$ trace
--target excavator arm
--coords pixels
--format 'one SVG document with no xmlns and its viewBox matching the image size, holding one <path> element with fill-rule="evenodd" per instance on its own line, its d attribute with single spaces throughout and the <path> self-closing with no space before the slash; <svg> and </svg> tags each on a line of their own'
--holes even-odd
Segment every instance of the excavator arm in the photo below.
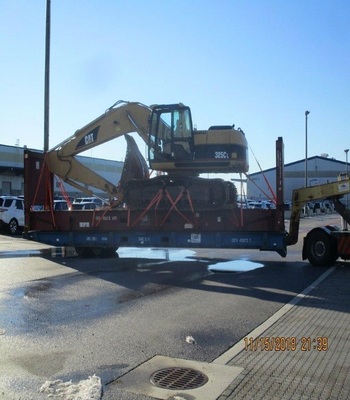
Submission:
<svg viewBox="0 0 350 400">
<path fill-rule="evenodd" d="M 82 191 L 88 195 L 93 195 L 92 191 L 86 187 L 92 187 L 97 188 L 107 193 L 112 197 L 118 196 L 120 192 L 117 184 L 109 181 L 99 175 L 90 168 L 85 166 L 75 158 L 76 155 L 111 140 L 132 132 L 137 132 L 147 144 L 148 142 L 148 122 L 152 109 L 140 103 L 132 102 L 118 101 L 103 114 L 96 119 L 77 131 L 67 139 L 49 151 L 46 155 L 46 163 L 50 171 L 72 186 Z M 137 153 L 138 149 L 132 138 L 127 140 L 133 147 L 134 161 L 135 163 L 135 153 L 143 169 L 145 169 L 145 163 L 141 154 Z M 146 178 L 149 173 L 145 171 Z M 124 176 L 123 180 L 127 180 Z"/>
</svg>

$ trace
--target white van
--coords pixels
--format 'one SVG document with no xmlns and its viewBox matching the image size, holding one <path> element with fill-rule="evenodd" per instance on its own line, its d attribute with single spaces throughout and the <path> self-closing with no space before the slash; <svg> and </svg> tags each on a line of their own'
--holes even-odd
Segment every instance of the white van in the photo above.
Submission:
<svg viewBox="0 0 350 400">
<path fill-rule="evenodd" d="M 12 234 L 18 233 L 24 226 L 24 202 L 23 198 L 18 197 L 14 196 L 0 196 L 0 223 L 1 229 L 6 229 Z"/>
</svg>

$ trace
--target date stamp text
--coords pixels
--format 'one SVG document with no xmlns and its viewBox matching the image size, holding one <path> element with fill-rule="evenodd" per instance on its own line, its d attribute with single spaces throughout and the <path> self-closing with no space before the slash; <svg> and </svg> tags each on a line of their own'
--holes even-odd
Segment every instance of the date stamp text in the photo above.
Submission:
<svg viewBox="0 0 350 400">
<path fill-rule="evenodd" d="M 328 341 L 328 337 L 323 336 L 315 337 L 311 337 L 307 336 L 299 338 L 295 337 L 272 337 L 267 336 L 263 337 L 244 337 L 244 347 L 245 351 L 306 351 L 327 351 L 329 345 Z"/>
</svg>

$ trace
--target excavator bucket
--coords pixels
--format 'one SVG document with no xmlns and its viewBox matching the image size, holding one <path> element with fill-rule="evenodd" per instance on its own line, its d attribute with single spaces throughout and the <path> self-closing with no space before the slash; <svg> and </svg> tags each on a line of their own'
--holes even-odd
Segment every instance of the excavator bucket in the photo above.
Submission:
<svg viewBox="0 0 350 400">
<path fill-rule="evenodd" d="M 129 180 L 140 179 L 149 179 L 149 169 L 147 163 L 145 159 L 142 155 L 133 137 L 127 135 L 124 135 L 127 142 L 127 150 L 123 169 L 119 183 L 119 188 L 124 189 L 126 185 Z"/>
</svg>

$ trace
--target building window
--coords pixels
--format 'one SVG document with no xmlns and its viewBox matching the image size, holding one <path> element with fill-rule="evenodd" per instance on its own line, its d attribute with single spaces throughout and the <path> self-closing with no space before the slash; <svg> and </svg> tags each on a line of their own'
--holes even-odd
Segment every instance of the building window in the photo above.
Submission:
<svg viewBox="0 0 350 400">
<path fill-rule="evenodd" d="M 12 185 L 11 187 L 11 182 L 9 181 L 3 181 L 2 184 L 2 195 L 9 195 L 13 194 L 11 192 Z"/>
</svg>

